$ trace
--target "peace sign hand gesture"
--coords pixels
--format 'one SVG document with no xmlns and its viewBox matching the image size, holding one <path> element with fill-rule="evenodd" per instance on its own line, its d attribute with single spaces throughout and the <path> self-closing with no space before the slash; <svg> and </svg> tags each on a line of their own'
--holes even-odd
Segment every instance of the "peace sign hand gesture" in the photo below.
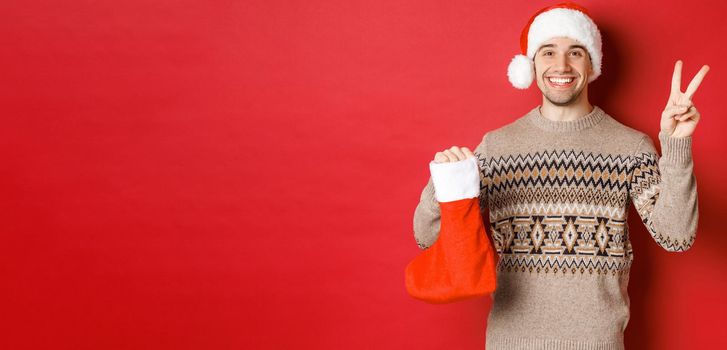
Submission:
<svg viewBox="0 0 727 350">
<path fill-rule="evenodd" d="M 672 80 L 670 96 L 662 115 L 660 124 L 661 130 L 666 132 L 673 137 L 684 137 L 691 136 L 701 116 L 692 102 L 692 98 L 704 77 L 709 70 L 709 66 L 704 65 L 691 81 L 688 86 L 685 92 L 681 92 L 681 81 L 682 61 L 678 60 L 675 65 Z"/>
</svg>

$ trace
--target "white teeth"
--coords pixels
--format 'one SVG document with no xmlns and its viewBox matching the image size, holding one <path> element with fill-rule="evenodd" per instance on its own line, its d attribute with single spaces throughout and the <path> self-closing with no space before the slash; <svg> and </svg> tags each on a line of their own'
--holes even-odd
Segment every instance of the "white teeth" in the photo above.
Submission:
<svg viewBox="0 0 727 350">
<path fill-rule="evenodd" d="M 559 84 L 566 84 L 571 82 L 575 79 L 573 78 L 551 78 L 553 77 L 549 78 L 550 81 Z"/>
</svg>

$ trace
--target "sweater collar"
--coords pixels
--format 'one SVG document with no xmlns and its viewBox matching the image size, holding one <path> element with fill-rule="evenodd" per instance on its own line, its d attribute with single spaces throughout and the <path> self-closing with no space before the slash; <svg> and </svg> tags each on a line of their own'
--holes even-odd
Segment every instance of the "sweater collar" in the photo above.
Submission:
<svg viewBox="0 0 727 350">
<path fill-rule="evenodd" d="M 540 105 L 529 112 L 526 117 L 532 124 L 544 130 L 556 132 L 566 132 L 579 131 L 593 126 L 599 123 L 604 118 L 605 114 L 603 110 L 597 106 L 594 105 L 593 109 L 590 113 L 575 120 L 565 121 L 553 121 L 543 116 L 540 112 Z"/>
</svg>

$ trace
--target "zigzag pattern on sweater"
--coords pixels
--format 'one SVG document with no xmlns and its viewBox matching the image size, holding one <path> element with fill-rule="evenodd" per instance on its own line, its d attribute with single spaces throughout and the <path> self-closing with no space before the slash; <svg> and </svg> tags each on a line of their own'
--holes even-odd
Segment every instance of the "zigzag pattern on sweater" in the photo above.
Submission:
<svg viewBox="0 0 727 350">
<path fill-rule="evenodd" d="M 540 273 L 553 273 L 553 275 L 560 273 L 565 274 L 569 273 L 573 274 L 578 273 L 619 275 L 628 274 L 632 260 L 602 258 L 584 259 L 576 257 L 562 256 L 542 256 L 532 257 L 509 254 L 501 255 L 497 267 L 497 271 Z"/>
<path fill-rule="evenodd" d="M 482 168 L 486 171 L 485 178 L 489 180 L 488 186 L 489 194 L 501 192 L 514 188 L 533 187 L 588 187 L 607 190 L 628 191 L 628 173 L 634 162 L 631 157 L 618 155 L 586 153 L 582 151 L 566 150 L 553 150 L 531 154 L 502 156 L 487 160 L 481 157 Z"/>
<path fill-rule="evenodd" d="M 638 210 L 649 204 L 654 202 L 658 197 L 660 188 L 659 186 L 661 179 L 658 167 L 658 156 L 652 153 L 643 153 L 635 156 L 635 163 L 632 172 L 632 178 L 630 184 L 629 191 L 634 204 Z"/>
<path fill-rule="evenodd" d="M 507 200 L 508 204 L 501 206 L 492 206 L 491 213 L 495 218 L 499 218 L 525 214 L 532 215 L 544 214 L 545 215 L 553 215 L 559 213 L 568 213 L 592 216 L 598 216 L 609 217 L 622 220 L 626 220 L 626 203 L 622 206 L 615 206 L 605 205 L 599 201 L 600 198 L 617 197 L 618 201 L 622 200 L 626 201 L 628 197 L 625 193 L 605 193 L 602 191 L 580 189 L 571 191 L 572 196 L 568 196 L 571 200 L 556 200 L 557 196 L 532 197 L 527 194 L 532 189 L 523 189 L 523 196 L 528 202 L 517 202 L 514 198 L 520 197 L 513 193 Z M 565 193 L 569 192 L 568 190 L 558 189 L 551 189 L 554 191 Z M 587 193 L 592 195 L 593 200 L 589 201 Z M 540 191 L 550 191 L 541 189 Z"/>
</svg>

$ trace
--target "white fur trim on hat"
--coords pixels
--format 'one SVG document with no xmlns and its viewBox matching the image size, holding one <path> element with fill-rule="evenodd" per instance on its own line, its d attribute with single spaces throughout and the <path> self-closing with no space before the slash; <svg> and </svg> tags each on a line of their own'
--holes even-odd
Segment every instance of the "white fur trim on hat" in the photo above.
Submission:
<svg viewBox="0 0 727 350">
<path fill-rule="evenodd" d="M 513 86 L 519 89 L 526 89 L 530 86 L 534 79 L 534 65 L 533 61 L 524 55 L 519 54 L 514 56 L 508 67 L 508 72 L 507 72 L 509 80 Z"/>
<path fill-rule="evenodd" d="M 585 46 L 589 53 L 593 68 L 593 75 L 590 76 L 588 82 L 594 81 L 601 73 L 602 51 L 602 44 L 600 32 L 594 22 L 586 15 L 582 12 L 576 10 L 564 8 L 556 8 L 542 13 L 535 18 L 530 26 L 528 33 L 528 42 L 527 55 L 532 59 L 542 43 L 552 38 L 559 37 L 567 37 L 576 40 Z"/>
</svg>

